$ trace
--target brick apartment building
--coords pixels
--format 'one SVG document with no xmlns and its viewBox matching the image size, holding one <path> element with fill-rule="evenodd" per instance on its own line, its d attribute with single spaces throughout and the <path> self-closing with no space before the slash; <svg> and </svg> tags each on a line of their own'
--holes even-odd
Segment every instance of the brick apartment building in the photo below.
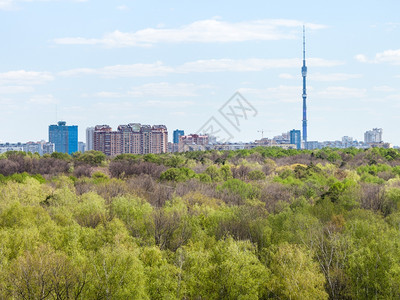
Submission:
<svg viewBox="0 0 400 300">
<path fill-rule="evenodd" d="M 139 154 L 158 153 L 163 153 L 167 152 L 168 142 L 168 132 L 165 125 L 142 125 L 138 123 L 130 123 L 130 124 L 118 126 L 118 130 L 113 132 L 111 127 L 107 125 L 99 125 L 95 126 L 93 137 L 94 150 L 102 152 L 109 156 L 113 156 L 125 153 Z"/>
</svg>

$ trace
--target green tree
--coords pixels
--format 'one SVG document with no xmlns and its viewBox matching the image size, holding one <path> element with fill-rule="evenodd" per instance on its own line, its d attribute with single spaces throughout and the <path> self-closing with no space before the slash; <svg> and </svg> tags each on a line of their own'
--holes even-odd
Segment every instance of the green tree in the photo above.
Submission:
<svg viewBox="0 0 400 300">
<path fill-rule="evenodd" d="M 313 261 L 312 254 L 305 249 L 295 244 L 289 244 L 285 243 L 278 246 L 270 255 L 270 260 L 268 264 L 271 271 L 271 280 L 267 285 L 271 292 L 271 295 L 281 299 L 328 299 L 328 295 L 324 289 L 325 279 L 323 275 L 320 271 L 317 263 Z"/>
<path fill-rule="evenodd" d="M 143 264 L 139 259 L 139 250 L 130 247 L 128 248 L 118 244 L 113 246 L 107 245 L 91 255 L 90 266 L 90 273 L 91 279 L 88 283 L 88 288 L 87 299 L 148 299 L 145 284 L 146 281 Z"/>
<path fill-rule="evenodd" d="M 17 258 L 10 266 L 7 276 L 7 284 L 8 296 L 18 299 L 78 299 L 84 290 L 86 283 L 86 271 L 85 266 L 73 264 L 67 256 L 60 252 L 56 252 L 47 246 L 43 245 L 33 252 L 25 252 L 25 254 Z"/>
</svg>

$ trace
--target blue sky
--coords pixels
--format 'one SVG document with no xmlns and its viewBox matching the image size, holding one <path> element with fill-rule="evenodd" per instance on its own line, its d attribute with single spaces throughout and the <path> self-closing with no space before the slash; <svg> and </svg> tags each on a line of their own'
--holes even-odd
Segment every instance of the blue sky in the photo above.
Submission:
<svg viewBox="0 0 400 300">
<path fill-rule="evenodd" d="M 233 141 L 251 141 L 261 137 L 261 130 L 270 137 L 292 129 L 301 129 L 302 107 L 302 81 L 301 77 L 302 51 L 302 24 L 306 26 L 308 78 L 308 140 L 335 140 L 347 135 L 362 141 L 364 132 L 375 127 L 383 128 L 383 140 L 400 145 L 398 130 L 400 103 L 400 1 L 284 1 L 190 1 L 16 0 L 0 0 L 0 106 L 0 140 L 4 142 L 22 142 L 48 139 L 48 126 L 61 119 L 79 127 L 79 140 L 85 141 L 85 127 L 106 123 L 115 129 L 120 123 L 166 124 L 172 140 L 172 130 L 179 128 L 188 133 L 197 131 L 213 116 L 233 137 Z M 241 119 L 240 126 L 235 129 L 218 111 L 236 91 L 240 92 L 257 112 Z"/>
</svg>

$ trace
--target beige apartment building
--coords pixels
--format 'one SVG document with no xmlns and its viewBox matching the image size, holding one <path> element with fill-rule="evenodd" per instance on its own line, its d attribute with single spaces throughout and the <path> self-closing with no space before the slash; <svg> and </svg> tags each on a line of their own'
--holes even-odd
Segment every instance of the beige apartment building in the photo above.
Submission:
<svg viewBox="0 0 400 300">
<path fill-rule="evenodd" d="M 125 125 L 119 125 L 116 131 L 112 131 L 111 127 L 107 125 L 96 125 L 93 136 L 94 144 L 94 150 L 102 152 L 109 156 L 113 156 L 125 153 L 137 154 L 160 153 L 167 153 L 168 137 L 168 132 L 165 125 L 142 125 L 138 123 L 132 123 Z"/>
</svg>

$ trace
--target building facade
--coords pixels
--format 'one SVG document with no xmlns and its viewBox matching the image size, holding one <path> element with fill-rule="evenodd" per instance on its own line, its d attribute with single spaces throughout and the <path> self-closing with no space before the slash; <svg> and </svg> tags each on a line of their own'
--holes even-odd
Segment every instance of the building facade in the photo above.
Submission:
<svg viewBox="0 0 400 300">
<path fill-rule="evenodd" d="M 192 145 L 208 145 L 209 143 L 209 136 L 207 135 L 189 134 L 191 135 L 183 135 L 179 137 L 179 144 Z"/>
<path fill-rule="evenodd" d="M 95 127 L 88 127 L 86 130 L 86 151 L 89 151 L 94 149 L 94 133 Z"/>
<path fill-rule="evenodd" d="M 179 142 L 179 137 L 184 135 L 184 130 L 179 130 L 177 129 L 173 131 L 173 143 L 178 144 Z"/>
<path fill-rule="evenodd" d="M 59 121 L 57 125 L 49 125 L 49 142 L 54 143 L 56 152 L 66 153 L 71 154 L 78 151 L 78 126 L 74 125 L 70 126 L 67 126 L 65 121 Z"/>
<path fill-rule="evenodd" d="M 107 125 L 97 125 L 94 130 L 93 141 L 94 150 L 102 152 L 109 156 L 113 156 L 126 153 L 137 154 L 160 153 L 166 153 L 168 150 L 168 132 L 165 125 L 142 125 L 138 123 L 130 123 L 130 124 L 118 126 L 117 131 L 112 131 L 111 127 Z"/>
<path fill-rule="evenodd" d="M 0 153 L 4 153 L 10 151 L 24 151 L 24 147 L 22 146 L 25 144 L 19 143 L 1 143 L 0 146 Z"/>
<path fill-rule="evenodd" d="M 78 142 L 78 152 L 84 153 L 86 150 L 86 144 L 83 142 Z"/>
<path fill-rule="evenodd" d="M 382 143 L 383 141 L 382 136 L 383 132 L 382 128 L 372 128 L 374 129 L 365 132 L 364 135 L 364 142 L 367 143 Z"/>
<path fill-rule="evenodd" d="M 41 141 L 39 142 L 15 143 L 4 143 L 0 144 L 0 153 L 4 153 L 8 151 L 22 151 L 28 153 L 28 152 L 33 153 L 37 153 L 40 155 L 46 154 L 50 154 L 54 152 L 54 144 L 49 142 Z"/>
<path fill-rule="evenodd" d="M 301 132 L 302 131 L 293 129 L 293 130 L 290 131 L 290 144 L 295 144 L 297 149 L 300 150 L 301 148 Z"/>
</svg>

